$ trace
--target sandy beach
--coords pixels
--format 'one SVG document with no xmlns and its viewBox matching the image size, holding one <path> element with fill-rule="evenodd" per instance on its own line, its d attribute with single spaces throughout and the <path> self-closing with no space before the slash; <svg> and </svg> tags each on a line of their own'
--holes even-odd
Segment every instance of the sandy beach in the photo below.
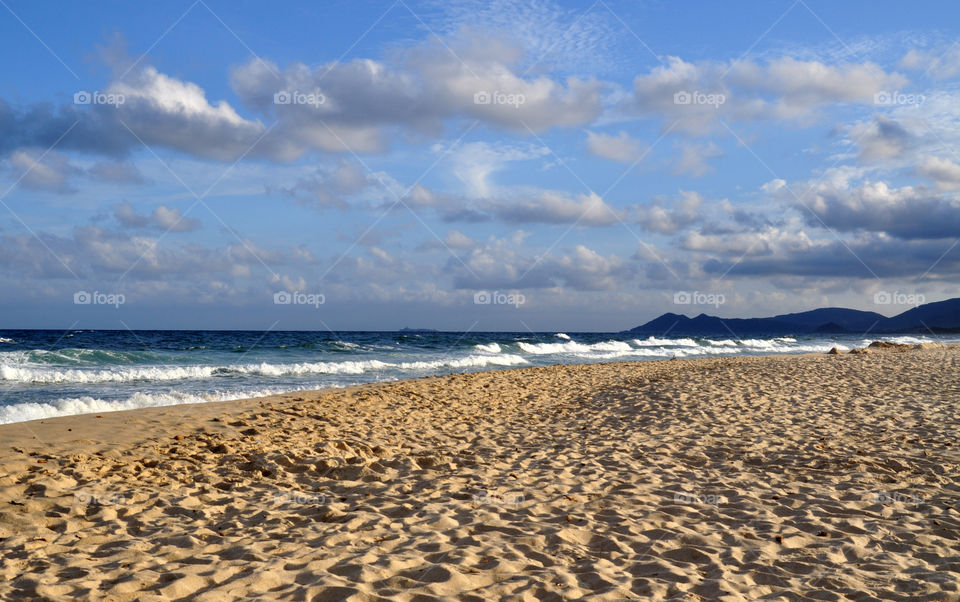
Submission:
<svg viewBox="0 0 960 602">
<path fill-rule="evenodd" d="M 750 357 L 543 367 L 448 376 L 249 400 L 68 417 L 0 426 L 0 542 L 2 599 L 219 600 L 246 598 L 308 600 L 668 599 L 681 600 L 960 600 L 960 348 L 858 354 Z"/>
</svg>

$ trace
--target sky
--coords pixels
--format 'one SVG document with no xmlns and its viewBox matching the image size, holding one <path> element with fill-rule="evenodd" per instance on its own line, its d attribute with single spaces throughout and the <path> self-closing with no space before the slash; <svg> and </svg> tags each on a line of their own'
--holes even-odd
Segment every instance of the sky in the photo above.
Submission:
<svg viewBox="0 0 960 602">
<path fill-rule="evenodd" d="M 821 307 L 849 307 L 894 315 L 921 303 L 960 296 L 960 21 L 955 3 L 784 1 L 744 2 L 514 2 L 502 1 L 266 2 L 232 1 L 52 3 L 1 0 L 0 22 L 0 328 L 111 329 L 390 330 L 404 327 L 464 331 L 619 331 L 668 312 L 754 318 Z"/>
</svg>

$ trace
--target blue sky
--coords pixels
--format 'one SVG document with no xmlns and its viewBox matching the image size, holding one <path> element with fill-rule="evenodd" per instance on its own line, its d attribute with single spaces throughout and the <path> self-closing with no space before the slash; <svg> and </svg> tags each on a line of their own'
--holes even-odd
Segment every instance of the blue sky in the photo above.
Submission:
<svg viewBox="0 0 960 602">
<path fill-rule="evenodd" d="M 216 2 L 56 4 L 7 1 L 0 8 L 0 268 L 0 328 L 117 328 L 392 329 L 408 326 L 460 330 L 620 330 L 668 312 L 746 317 L 844 305 L 894 315 L 918 302 L 955 297 L 960 268 L 960 96 L 960 43 L 952 3 L 709 2 L 369 2 L 296 3 Z"/>
</svg>

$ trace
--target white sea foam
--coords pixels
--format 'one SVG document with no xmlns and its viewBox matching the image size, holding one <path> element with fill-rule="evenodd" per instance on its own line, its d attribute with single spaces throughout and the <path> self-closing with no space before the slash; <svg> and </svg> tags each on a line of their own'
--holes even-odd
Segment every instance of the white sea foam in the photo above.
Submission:
<svg viewBox="0 0 960 602">
<path fill-rule="evenodd" d="M 352 349 L 360 348 L 360 345 L 352 342 L 336 340 L 333 344 L 336 345 Z"/>
<path fill-rule="evenodd" d="M 689 338 L 669 339 L 663 339 L 651 336 L 644 340 L 636 339 L 632 340 L 634 344 L 640 346 L 676 346 L 699 347 L 699 344 L 694 340 Z"/>
<path fill-rule="evenodd" d="M 87 396 L 64 398 L 49 402 L 29 402 L 6 406 L 0 406 L 0 424 L 18 422 L 62 416 L 92 413 L 99 413 L 153 407 L 219 401 L 226 401 L 278 394 L 286 390 L 246 390 L 227 393 L 217 392 L 204 394 L 168 393 L 135 393 L 126 399 L 116 400 L 109 400 Z"/>
<path fill-rule="evenodd" d="M 68 369 L 2 364 L 0 368 L 0 380 L 33 383 L 96 383 L 142 381 L 174 380 L 204 378 L 212 376 L 216 368 L 212 366 L 186 366 L 180 367 L 158 366 L 129 367 L 110 369 Z"/>
<path fill-rule="evenodd" d="M 574 354 L 579 353 L 588 353 L 594 351 L 604 351 L 609 352 L 624 351 L 628 351 L 632 349 L 629 344 L 621 341 L 612 341 L 584 344 L 572 341 L 561 343 L 529 343 L 521 341 L 517 343 L 520 349 L 525 352 L 536 355 L 540 355 L 564 353 Z"/>
<path fill-rule="evenodd" d="M 501 353 L 501 348 L 499 344 L 494 342 L 487 344 L 477 344 L 474 346 L 477 350 L 490 353 Z"/>
<path fill-rule="evenodd" d="M 570 336 L 564 333 L 556 333 L 554 336 L 558 338 L 566 340 L 571 340 Z"/>
<path fill-rule="evenodd" d="M 12 339 L 4 337 L 0 337 L 0 343 L 16 343 L 16 341 Z"/>
<path fill-rule="evenodd" d="M 105 369 L 70 369 L 4 364 L 0 366 L 0 380 L 27 383 L 112 383 L 143 381 L 161 381 L 211 378 L 218 375 L 239 374 L 274 376 L 321 374 L 336 374 L 355 375 L 384 370 L 419 371 L 453 368 L 496 366 L 511 366 L 528 362 L 518 355 L 504 354 L 500 355 L 473 355 L 460 358 L 394 363 L 375 360 L 331 362 L 308 362 L 285 364 L 272 364 L 268 363 L 214 366 L 128 366 Z"/>
<path fill-rule="evenodd" d="M 442 368 L 455 368 L 482 367 L 490 365 L 501 366 L 511 366 L 529 363 L 526 359 L 520 356 L 512 354 L 506 354 L 494 356 L 469 356 L 461 358 L 430 361 L 405 362 L 398 365 L 401 370 L 432 370 Z"/>
<path fill-rule="evenodd" d="M 864 339 L 864 346 L 868 345 L 875 340 L 880 340 L 900 344 L 906 344 L 911 345 L 934 341 L 932 339 L 925 337 L 903 336 L 886 336 L 884 337 L 878 337 L 878 339 Z"/>
</svg>

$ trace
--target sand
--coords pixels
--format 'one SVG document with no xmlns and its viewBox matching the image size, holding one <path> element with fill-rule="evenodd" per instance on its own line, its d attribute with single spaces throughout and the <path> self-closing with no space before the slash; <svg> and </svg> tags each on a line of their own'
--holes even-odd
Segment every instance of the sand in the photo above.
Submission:
<svg viewBox="0 0 960 602">
<path fill-rule="evenodd" d="M 43 420 L 0 427 L 0 595 L 3 599 L 212 600 L 234 599 L 355 600 L 513 599 L 958 600 L 960 576 L 960 349 L 944 348 L 904 352 L 690 360 L 533 368 L 451 376 L 243 401 L 160 408 Z"/>
</svg>

